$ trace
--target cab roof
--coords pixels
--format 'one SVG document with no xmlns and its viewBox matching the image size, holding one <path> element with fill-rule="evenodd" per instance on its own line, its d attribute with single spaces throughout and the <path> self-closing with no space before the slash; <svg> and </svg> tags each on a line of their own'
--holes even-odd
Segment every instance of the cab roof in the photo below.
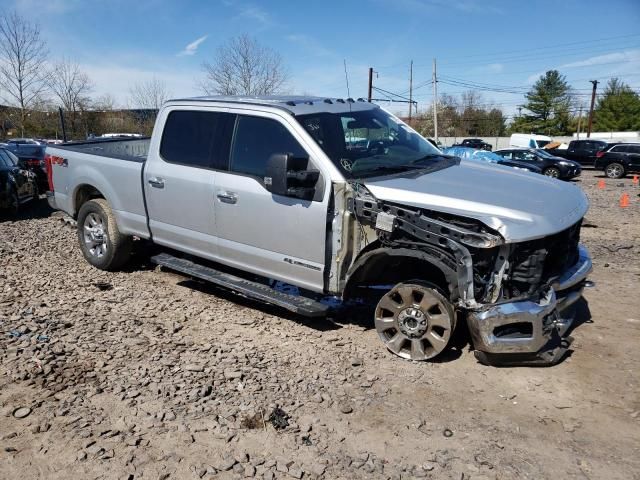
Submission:
<svg viewBox="0 0 640 480">
<path fill-rule="evenodd" d="M 379 108 L 379 106 L 368 102 L 364 99 L 360 98 L 356 100 L 349 98 L 348 99 L 323 97 L 285 95 L 287 96 L 207 96 L 173 99 L 167 103 L 193 102 L 214 103 L 231 103 L 248 105 L 265 106 L 277 108 L 287 111 L 294 115 L 300 115 L 318 113 L 342 113 L 352 111 L 358 111 L 369 110 Z"/>
</svg>

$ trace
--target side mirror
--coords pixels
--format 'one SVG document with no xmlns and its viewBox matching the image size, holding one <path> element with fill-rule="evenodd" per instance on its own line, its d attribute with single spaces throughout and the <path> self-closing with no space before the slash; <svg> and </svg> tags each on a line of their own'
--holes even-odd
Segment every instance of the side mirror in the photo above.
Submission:
<svg viewBox="0 0 640 480">
<path fill-rule="evenodd" d="M 309 159 L 306 157 L 295 157 L 291 154 L 287 153 L 275 154 L 271 156 L 268 162 L 264 184 L 266 189 L 273 194 L 309 200 L 313 199 L 315 192 L 315 186 L 319 177 L 320 172 L 313 170 L 307 170 Z"/>
</svg>

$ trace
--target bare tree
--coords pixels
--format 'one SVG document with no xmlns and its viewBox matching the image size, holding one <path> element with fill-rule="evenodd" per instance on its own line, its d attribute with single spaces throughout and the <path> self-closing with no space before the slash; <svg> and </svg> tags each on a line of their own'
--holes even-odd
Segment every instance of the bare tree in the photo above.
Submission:
<svg viewBox="0 0 640 480">
<path fill-rule="evenodd" d="M 267 95 L 277 93 L 281 90 L 287 79 L 287 73 L 280 54 L 268 47 L 262 46 L 253 38 L 245 34 L 230 39 L 226 44 L 218 48 L 213 63 L 205 62 L 202 67 L 206 76 L 200 87 L 208 95 L 216 94 L 225 95 Z"/>
<path fill-rule="evenodd" d="M 78 119 L 78 115 L 86 109 L 90 101 L 88 95 L 94 87 L 88 75 L 81 70 L 78 64 L 68 59 L 63 59 L 56 63 L 50 73 L 47 84 L 52 92 L 62 105 L 63 109 L 67 112 L 70 118 L 70 124 L 71 130 L 74 134 L 77 129 Z"/>
<path fill-rule="evenodd" d="M 48 53 L 45 43 L 41 38 L 39 26 L 18 15 L 16 12 L 0 17 L 0 86 L 6 96 L 5 101 L 10 104 L 17 106 L 20 110 L 19 126 L 23 137 L 28 109 L 38 100 L 40 100 L 47 86 L 46 78 L 47 74 L 46 61 Z"/>
<path fill-rule="evenodd" d="M 159 110 L 163 103 L 168 99 L 171 94 L 168 90 L 165 82 L 154 77 L 152 79 L 144 82 L 140 82 L 133 85 L 130 90 L 130 102 L 134 108 L 154 110 Z"/>
</svg>

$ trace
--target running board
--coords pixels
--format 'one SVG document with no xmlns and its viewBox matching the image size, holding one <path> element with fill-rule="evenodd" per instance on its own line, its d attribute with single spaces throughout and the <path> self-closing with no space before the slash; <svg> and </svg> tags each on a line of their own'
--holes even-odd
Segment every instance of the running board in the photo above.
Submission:
<svg viewBox="0 0 640 480">
<path fill-rule="evenodd" d="M 166 253 L 162 253 L 151 257 L 151 262 L 196 278 L 227 288 L 250 298 L 281 307 L 300 315 L 312 317 L 323 316 L 327 313 L 329 306 L 305 297 L 292 295 L 277 291 L 264 284 L 254 282 L 207 267 L 182 258 L 176 257 Z"/>
</svg>

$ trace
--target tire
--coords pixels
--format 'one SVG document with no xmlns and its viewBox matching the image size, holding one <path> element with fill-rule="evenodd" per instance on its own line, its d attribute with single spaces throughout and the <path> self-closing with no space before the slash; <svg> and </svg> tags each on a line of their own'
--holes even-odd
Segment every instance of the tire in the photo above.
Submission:
<svg viewBox="0 0 640 480">
<path fill-rule="evenodd" d="M 547 167 L 543 172 L 544 175 L 547 176 L 554 178 L 560 178 L 560 171 L 558 168 L 554 167 Z"/>
<path fill-rule="evenodd" d="M 606 166 L 604 172 L 607 177 L 613 179 L 618 179 L 622 178 L 626 175 L 626 171 L 624 165 L 616 162 L 612 162 Z"/>
<path fill-rule="evenodd" d="M 93 266 L 101 270 L 112 271 L 118 270 L 129 260 L 132 248 L 132 237 L 121 234 L 116 223 L 115 218 L 110 207 L 105 199 L 100 198 L 86 202 L 80 209 L 77 222 L 78 228 L 78 239 L 81 250 L 86 260 Z"/>
<path fill-rule="evenodd" d="M 418 361 L 425 361 L 435 358 L 446 350 L 452 338 L 456 323 L 456 318 L 453 306 L 441 292 L 433 285 L 417 281 L 397 284 L 381 298 L 376 307 L 374 319 L 376 329 L 380 338 L 389 351 L 403 358 Z"/>
</svg>

